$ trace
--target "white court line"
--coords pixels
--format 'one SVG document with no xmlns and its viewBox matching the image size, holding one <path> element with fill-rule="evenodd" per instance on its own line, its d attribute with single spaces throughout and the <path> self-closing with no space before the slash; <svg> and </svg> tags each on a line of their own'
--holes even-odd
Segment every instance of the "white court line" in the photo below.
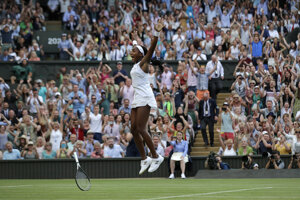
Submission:
<svg viewBox="0 0 300 200">
<path fill-rule="evenodd" d="M 245 191 L 257 190 L 268 189 L 272 189 L 272 187 L 265 187 L 261 188 L 257 188 L 243 189 L 233 190 L 229 190 L 213 192 L 205 193 L 201 193 L 185 195 L 172 196 L 162 197 L 153 198 L 145 199 L 140 199 L 143 200 L 156 200 L 165 199 L 178 198 L 191 197 L 196 196 L 200 196 L 216 194 L 229 193 Z"/>
<path fill-rule="evenodd" d="M 16 185 L 14 186 L 0 186 L 0 188 L 11 188 L 24 187 L 29 187 L 33 185 Z"/>
</svg>

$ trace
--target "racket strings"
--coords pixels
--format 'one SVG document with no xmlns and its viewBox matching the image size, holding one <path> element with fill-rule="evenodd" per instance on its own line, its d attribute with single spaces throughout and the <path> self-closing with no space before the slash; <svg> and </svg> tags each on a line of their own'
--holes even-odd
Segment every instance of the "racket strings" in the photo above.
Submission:
<svg viewBox="0 0 300 200">
<path fill-rule="evenodd" d="M 76 174 L 76 180 L 79 187 L 83 190 L 88 190 L 90 187 L 90 183 L 89 179 L 85 173 L 80 169 L 79 169 Z"/>
</svg>

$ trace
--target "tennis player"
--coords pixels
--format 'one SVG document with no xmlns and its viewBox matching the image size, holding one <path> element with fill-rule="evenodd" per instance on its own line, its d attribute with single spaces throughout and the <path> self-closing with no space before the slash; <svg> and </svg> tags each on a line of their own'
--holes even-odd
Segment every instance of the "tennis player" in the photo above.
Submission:
<svg viewBox="0 0 300 200">
<path fill-rule="evenodd" d="M 163 20 L 162 22 L 161 18 L 155 26 L 155 29 L 149 50 L 142 46 L 135 44 L 130 54 L 134 63 L 135 63 L 130 73 L 132 78 L 132 84 L 135 91 L 134 95 L 134 99 L 131 106 L 132 107 L 131 114 L 131 133 L 133 134 L 134 140 L 142 158 L 141 163 L 141 168 L 139 174 L 144 173 L 148 168 L 148 172 L 153 172 L 158 169 L 164 158 L 156 153 L 152 140 L 148 133 L 146 128 L 151 107 L 157 109 L 157 104 L 152 90 L 150 84 L 148 77 L 149 63 L 157 44 L 159 33 L 164 26 Z M 143 142 L 145 142 L 151 152 L 152 158 L 146 156 Z"/>
</svg>

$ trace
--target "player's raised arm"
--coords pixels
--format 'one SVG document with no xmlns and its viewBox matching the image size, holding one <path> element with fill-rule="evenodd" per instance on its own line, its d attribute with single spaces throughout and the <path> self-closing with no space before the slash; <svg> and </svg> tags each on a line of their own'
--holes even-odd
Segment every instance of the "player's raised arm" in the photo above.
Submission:
<svg viewBox="0 0 300 200">
<path fill-rule="evenodd" d="M 142 59 L 140 63 L 140 65 L 142 69 L 144 72 L 148 72 L 148 63 L 149 63 L 154 51 L 155 50 L 159 35 L 160 31 L 163 29 L 164 25 L 163 20 L 161 19 L 159 19 L 157 24 L 154 26 L 155 30 L 153 34 L 153 38 L 152 38 L 150 47 L 146 54 Z"/>
</svg>

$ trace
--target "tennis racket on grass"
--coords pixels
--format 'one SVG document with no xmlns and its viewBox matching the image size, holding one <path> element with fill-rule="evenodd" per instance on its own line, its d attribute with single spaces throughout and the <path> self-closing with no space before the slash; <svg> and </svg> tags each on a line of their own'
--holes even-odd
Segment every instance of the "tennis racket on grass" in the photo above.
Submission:
<svg viewBox="0 0 300 200">
<path fill-rule="evenodd" d="M 90 179 L 86 173 L 81 167 L 79 163 L 78 158 L 76 152 L 74 152 L 73 156 L 74 156 L 77 166 L 77 170 L 75 178 L 76 183 L 79 189 L 83 191 L 87 191 L 89 190 L 91 186 Z"/>
</svg>

